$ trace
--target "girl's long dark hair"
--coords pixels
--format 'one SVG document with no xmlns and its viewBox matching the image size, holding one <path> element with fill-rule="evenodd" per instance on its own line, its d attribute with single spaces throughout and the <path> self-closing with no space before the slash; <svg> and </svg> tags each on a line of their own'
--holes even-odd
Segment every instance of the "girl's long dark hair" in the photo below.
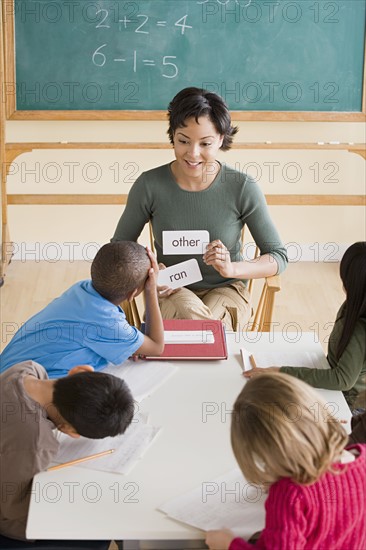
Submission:
<svg viewBox="0 0 366 550">
<path fill-rule="evenodd" d="M 352 335 L 358 319 L 362 318 L 366 318 L 366 241 L 353 243 L 346 251 L 340 263 L 340 275 L 346 294 L 346 300 L 345 317 L 343 329 L 338 345 L 337 352 L 337 359 L 338 361 L 347 346 Z"/>
</svg>

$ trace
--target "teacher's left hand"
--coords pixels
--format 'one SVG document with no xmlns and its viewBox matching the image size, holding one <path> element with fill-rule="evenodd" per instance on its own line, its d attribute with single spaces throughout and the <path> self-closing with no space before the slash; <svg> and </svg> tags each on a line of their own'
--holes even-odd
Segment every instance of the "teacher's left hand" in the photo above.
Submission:
<svg viewBox="0 0 366 550">
<path fill-rule="evenodd" d="M 206 248 L 206 252 L 203 256 L 203 260 L 207 265 L 211 265 L 213 267 L 219 272 L 221 276 L 226 278 L 230 278 L 234 277 L 234 265 L 232 261 L 231 263 L 230 253 L 224 244 L 219 240 L 215 240 L 208 244 Z"/>
</svg>

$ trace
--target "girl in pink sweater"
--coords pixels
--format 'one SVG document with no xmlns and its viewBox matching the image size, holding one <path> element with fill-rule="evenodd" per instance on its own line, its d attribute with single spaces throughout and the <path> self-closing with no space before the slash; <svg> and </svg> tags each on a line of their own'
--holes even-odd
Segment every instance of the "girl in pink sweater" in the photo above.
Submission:
<svg viewBox="0 0 366 550">
<path fill-rule="evenodd" d="M 347 436 L 342 426 L 332 417 L 314 389 L 303 382 L 287 374 L 265 373 L 249 380 L 238 397 L 234 406 L 231 429 L 231 436 L 233 451 L 245 478 L 248 482 L 269 487 L 269 491 L 265 506 L 266 510 L 265 527 L 254 546 L 225 529 L 207 532 L 206 543 L 211 550 L 250 550 L 254 548 L 276 550 L 360 550 L 366 548 L 366 445 L 356 445 L 346 448 Z"/>
</svg>

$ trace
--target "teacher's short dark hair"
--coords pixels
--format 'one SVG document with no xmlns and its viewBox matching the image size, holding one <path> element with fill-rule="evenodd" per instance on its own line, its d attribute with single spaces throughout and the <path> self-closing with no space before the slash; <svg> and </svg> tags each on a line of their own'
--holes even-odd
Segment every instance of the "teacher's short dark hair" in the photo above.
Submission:
<svg viewBox="0 0 366 550">
<path fill-rule="evenodd" d="M 173 98 L 168 107 L 169 127 L 167 132 L 171 143 L 173 144 L 174 133 L 179 128 L 185 127 L 187 119 L 194 117 L 197 123 L 200 117 L 207 116 L 213 124 L 218 133 L 224 137 L 221 149 L 225 151 L 230 149 L 233 141 L 233 137 L 238 131 L 238 127 L 232 126 L 230 113 L 226 104 L 222 98 L 217 94 L 204 89 L 193 87 L 189 87 L 182 90 Z"/>
</svg>

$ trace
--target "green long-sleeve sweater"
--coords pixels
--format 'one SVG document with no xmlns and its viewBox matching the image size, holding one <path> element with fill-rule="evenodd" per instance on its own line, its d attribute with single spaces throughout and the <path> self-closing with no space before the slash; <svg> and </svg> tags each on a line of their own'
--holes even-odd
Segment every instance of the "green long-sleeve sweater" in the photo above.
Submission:
<svg viewBox="0 0 366 550">
<path fill-rule="evenodd" d="M 334 326 L 329 339 L 327 358 L 331 369 L 321 369 L 301 367 L 281 367 L 280 371 L 296 377 L 306 382 L 314 387 L 343 391 L 346 399 L 351 409 L 356 398 L 359 393 L 366 389 L 366 319 L 360 318 L 356 324 L 354 331 L 347 346 L 344 351 L 339 360 L 336 359 L 336 353 L 338 345 L 344 325 L 345 307 L 345 302 L 338 312 Z"/>
<path fill-rule="evenodd" d="M 241 230 L 246 224 L 262 255 L 270 254 L 278 264 L 278 274 L 283 271 L 287 264 L 287 256 L 277 231 L 270 217 L 263 193 L 252 178 L 223 164 L 213 183 L 206 190 L 194 192 L 181 189 L 175 180 L 169 164 L 144 172 L 136 181 L 130 190 L 126 207 L 118 224 L 112 241 L 125 240 L 137 240 L 145 224 L 151 220 L 152 224 L 158 261 L 170 266 L 188 259 L 187 255 L 164 255 L 162 249 L 162 230 L 208 230 L 211 241 L 219 238 L 230 251 L 232 261 L 239 261 L 243 259 L 241 253 Z M 224 279 L 213 267 L 205 265 L 200 254 L 196 256 L 203 278 L 199 283 L 192 284 L 189 288 L 211 288 L 228 284 L 232 279 Z"/>
</svg>

